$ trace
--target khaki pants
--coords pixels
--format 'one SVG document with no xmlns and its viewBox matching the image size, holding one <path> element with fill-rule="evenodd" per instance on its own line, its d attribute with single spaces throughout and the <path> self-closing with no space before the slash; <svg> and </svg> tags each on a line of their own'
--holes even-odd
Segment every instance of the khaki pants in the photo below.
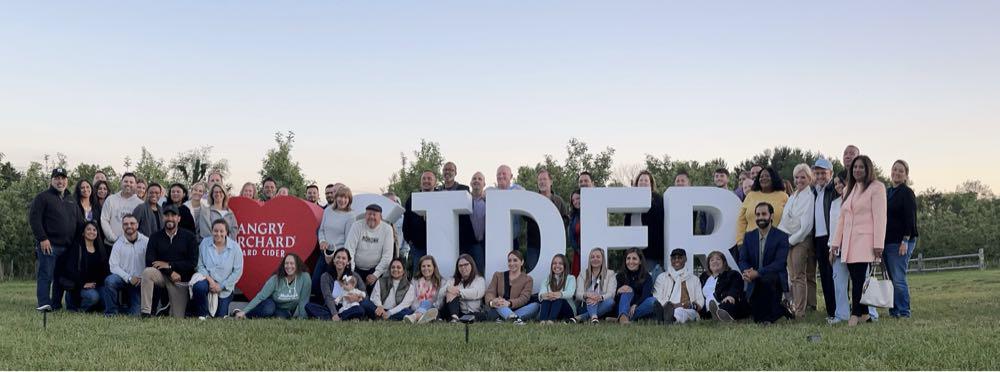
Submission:
<svg viewBox="0 0 1000 372">
<path fill-rule="evenodd" d="M 168 293 L 170 305 L 170 312 L 172 317 L 183 318 L 189 298 L 189 290 L 186 282 L 177 283 L 173 283 L 169 278 L 165 278 L 159 270 L 148 266 L 142 273 L 141 290 L 141 312 L 145 314 L 152 314 L 152 301 L 154 289 L 158 287 L 165 287 Z"/>
<path fill-rule="evenodd" d="M 808 287 L 806 278 L 808 255 L 813 249 L 812 237 L 810 236 L 798 244 L 792 246 L 787 259 L 787 268 L 789 280 L 789 287 L 792 297 L 792 311 L 797 318 L 804 317 L 807 304 Z"/>
</svg>

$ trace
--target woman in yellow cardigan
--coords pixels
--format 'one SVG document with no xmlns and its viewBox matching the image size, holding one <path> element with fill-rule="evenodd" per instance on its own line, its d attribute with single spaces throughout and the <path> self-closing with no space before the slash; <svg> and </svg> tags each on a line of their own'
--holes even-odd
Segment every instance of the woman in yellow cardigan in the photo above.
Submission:
<svg viewBox="0 0 1000 372">
<path fill-rule="evenodd" d="M 737 217 L 737 244 L 742 245 L 745 233 L 749 232 L 757 228 L 755 214 L 755 206 L 762 202 L 766 202 L 772 205 L 774 209 L 772 226 L 779 226 L 784 207 L 788 199 L 788 195 L 785 191 L 783 182 L 779 174 L 771 167 L 765 167 L 758 175 L 754 182 L 751 192 L 747 194 L 741 207 L 740 213 Z"/>
</svg>

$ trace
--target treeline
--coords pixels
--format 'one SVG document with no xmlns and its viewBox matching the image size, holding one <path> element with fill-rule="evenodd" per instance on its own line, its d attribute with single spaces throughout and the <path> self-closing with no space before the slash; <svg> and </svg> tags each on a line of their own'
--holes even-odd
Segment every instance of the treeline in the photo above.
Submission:
<svg viewBox="0 0 1000 372">
<path fill-rule="evenodd" d="M 706 162 L 674 159 L 667 155 L 647 155 L 642 164 L 614 164 L 615 149 L 609 148 L 594 152 L 582 141 L 571 139 L 566 146 L 564 158 L 560 160 L 549 154 L 534 165 L 508 164 L 516 169 L 516 182 L 529 190 L 536 189 L 536 176 L 539 169 L 547 169 L 553 178 L 553 190 L 569 202 L 569 197 L 576 188 L 577 175 L 584 170 L 590 171 L 597 186 L 627 186 L 641 170 L 650 170 L 660 192 L 672 184 L 676 174 L 683 171 L 689 174 L 694 185 L 711 185 L 714 171 L 719 168 L 728 169 L 731 173 L 729 189 L 735 188 L 740 173 L 755 163 L 775 167 L 784 179 L 790 179 L 792 170 L 799 163 L 813 164 L 822 153 L 795 148 L 781 147 L 765 150 L 746 159 L 738 164 L 728 164 L 722 159 L 713 159 Z M 977 181 L 969 181 L 958 186 L 954 192 L 929 190 L 918 195 L 920 238 L 917 251 L 929 257 L 972 253 L 983 247 L 990 261 L 998 259 L 996 246 L 1000 238 L 1000 201 L 988 187 Z M 98 170 L 107 174 L 113 190 L 117 190 L 120 172 L 110 165 L 80 164 L 70 167 L 65 155 L 57 154 L 53 159 L 47 156 L 44 163 L 34 162 L 21 172 L 0 153 L 0 278 L 29 277 L 34 273 L 34 241 L 27 222 L 28 206 L 35 195 L 48 187 L 50 170 L 58 166 L 70 169 L 70 190 L 79 179 L 91 179 Z M 212 171 L 221 171 L 228 181 L 228 160 L 212 160 L 211 147 L 201 147 L 178 154 L 169 161 L 153 156 L 144 147 L 135 164 L 127 157 L 121 169 L 137 173 L 140 178 L 161 183 L 181 182 L 188 185 L 205 179 Z M 273 177 L 293 195 L 303 197 L 307 186 L 311 183 L 292 156 L 294 133 L 275 133 L 276 146 L 263 154 L 260 178 L 250 182 L 259 183 L 264 177 Z M 418 189 L 420 173 L 426 169 L 433 170 L 441 178 L 440 169 L 448 159 L 436 142 L 422 140 L 419 148 L 409 157 L 401 154 L 402 167 L 392 174 L 385 189 L 396 193 L 405 202 L 411 192 Z M 838 155 L 826 155 L 837 171 L 844 169 Z M 483 169 L 488 183 L 492 182 L 494 169 Z M 471 171 L 462 174 L 460 182 L 465 183 L 471 175 Z M 232 193 L 238 193 L 233 184 L 228 183 Z M 233 180 L 237 189 L 243 180 Z M 460 167 L 462 159 L 453 159 Z"/>
</svg>

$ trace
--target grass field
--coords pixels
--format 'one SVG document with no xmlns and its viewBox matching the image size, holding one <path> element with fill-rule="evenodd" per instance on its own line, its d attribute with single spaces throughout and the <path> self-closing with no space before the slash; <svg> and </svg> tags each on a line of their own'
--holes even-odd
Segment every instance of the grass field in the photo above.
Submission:
<svg viewBox="0 0 1000 372">
<path fill-rule="evenodd" d="M 882 321 L 853 328 L 826 325 L 820 313 L 811 313 L 806 321 L 763 327 L 746 323 L 725 325 L 712 322 L 675 326 L 645 324 L 622 326 L 616 324 L 588 325 L 549 325 L 473 324 L 470 343 L 466 344 L 461 324 L 412 325 L 399 323 L 337 323 L 313 320 L 305 321 L 265 320 L 247 321 L 156 318 L 144 320 L 61 313 L 50 314 L 48 328 L 43 331 L 41 317 L 34 309 L 34 282 L 5 282 L 0 285 L 0 369 L 352 369 L 441 369 L 464 370 L 493 369 L 727 369 L 750 370 L 791 369 L 957 369 L 1000 370 L 1000 270 L 912 275 L 913 320 L 895 320 L 883 315 Z M 820 342 L 807 342 L 808 335 L 821 335 Z"/>
</svg>

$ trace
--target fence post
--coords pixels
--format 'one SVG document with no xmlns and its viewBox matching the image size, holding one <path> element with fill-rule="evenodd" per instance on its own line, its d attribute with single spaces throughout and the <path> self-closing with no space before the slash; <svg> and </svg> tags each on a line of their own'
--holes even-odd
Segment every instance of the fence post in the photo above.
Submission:
<svg viewBox="0 0 1000 372">
<path fill-rule="evenodd" d="M 923 256 L 923 252 L 919 253 L 917 258 L 918 262 L 917 268 L 918 266 L 918 272 L 923 272 L 924 270 L 924 265 Z"/>
<path fill-rule="evenodd" d="M 985 269 L 985 262 L 984 249 L 980 248 L 978 252 L 979 266 L 980 271 Z"/>
</svg>

